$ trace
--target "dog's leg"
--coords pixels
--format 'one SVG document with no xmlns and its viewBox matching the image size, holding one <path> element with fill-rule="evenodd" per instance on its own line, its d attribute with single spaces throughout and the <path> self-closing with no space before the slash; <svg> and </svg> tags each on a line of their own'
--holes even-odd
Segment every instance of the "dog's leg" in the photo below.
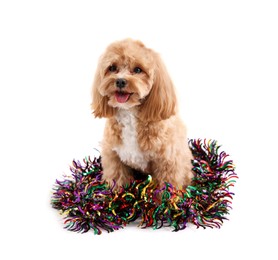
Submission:
<svg viewBox="0 0 278 260">
<path fill-rule="evenodd" d="M 116 182 L 115 190 L 119 190 L 121 186 L 122 186 L 129 183 L 133 178 L 132 172 L 131 168 L 124 164 L 120 159 L 116 152 L 112 150 L 104 150 L 102 153 L 103 178 L 112 187 L 114 184 L 114 179 Z"/>
<path fill-rule="evenodd" d="M 181 189 L 189 185 L 190 185 L 193 175 L 191 168 L 192 168 L 190 160 L 186 161 L 178 160 L 170 161 L 166 159 L 162 159 L 153 163 L 153 179 L 158 183 L 159 187 L 163 187 L 166 181 L 167 182 L 171 184 L 176 188 Z"/>
</svg>

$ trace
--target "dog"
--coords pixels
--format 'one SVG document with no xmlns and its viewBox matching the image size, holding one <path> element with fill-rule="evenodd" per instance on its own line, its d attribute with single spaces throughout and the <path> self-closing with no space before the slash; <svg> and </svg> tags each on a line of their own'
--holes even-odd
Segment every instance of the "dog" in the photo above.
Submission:
<svg viewBox="0 0 278 260">
<path fill-rule="evenodd" d="M 173 83 L 159 54 L 145 46 L 142 42 L 130 39 L 127 39 L 110 44 L 99 60 L 92 88 L 92 110 L 95 117 L 107 119 L 104 132 L 104 136 L 101 146 L 101 154 L 103 170 L 103 179 L 117 190 L 134 179 L 134 169 L 144 174 L 150 174 L 155 182 L 162 188 L 166 181 L 176 187 L 185 187 L 190 184 L 193 176 L 191 162 L 193 158 L 187 142 L 187 130 L 177 112 L 177 99 Z"/>
</svg>

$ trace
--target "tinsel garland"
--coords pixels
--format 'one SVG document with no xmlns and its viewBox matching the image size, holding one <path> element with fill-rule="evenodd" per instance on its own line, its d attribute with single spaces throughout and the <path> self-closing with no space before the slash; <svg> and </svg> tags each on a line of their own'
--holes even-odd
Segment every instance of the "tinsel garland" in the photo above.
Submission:
<svg viewBox="0 0 278 260">
<path fill-rule="evenodd" d="M 160 190 L 149 174 L 145 180 L 134 180 L 116 192 L 102 180 L 102 174 L 101 157 L 91 160 L 90 156 L 82 161 L 73 161 L 71 168 L 72 175 L 61 181 L 57 180 L 55 185 L 51 203 L 54 208 L 59 210 L 65 217 L 65 228 L 71 231 L 86 232 L 92 229 L 95 234 L 101 234 L 102 230 L 111 232 L 120 228 L 137 219 L 141 219 L 140 226 L 144 228 L 149 227 L 156 229 L 166 226 L 172 226 L 174 231 L 184 230 L 189 222 L 199 227 L 212 227 L 220 228 L 230 208 L 233 194 L 230 190 L 237 177 L 232 160 L 227 160 L 228 155 L 224 151 L 220 152 L 216 141 L 196 140 L 190 139 L 189 146 L 194 157 L 192 161 L 194 175 L 192 185 L 183 190 L 176 189 L 169 183 L 165 183 L 164 187 Z"/>
</svg>

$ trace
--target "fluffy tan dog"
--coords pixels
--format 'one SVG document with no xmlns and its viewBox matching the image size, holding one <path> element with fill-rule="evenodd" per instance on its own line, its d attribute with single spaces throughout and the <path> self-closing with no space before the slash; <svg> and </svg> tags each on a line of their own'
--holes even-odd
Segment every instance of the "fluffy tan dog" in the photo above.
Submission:
<svg viewBox="0 0 278 260">
<path fill-rule="evenodd" d="M 192 156 L 187 143 L 186 128 L 177 114 L 177 105 L 176 96 L 173 84 L 165 67 L 159 55 L 152 50 L 145 47 L 141 42 L 127 39 L 111 44 L 100 58 L 93 85 L 93 98 L 92 107 L 95 117 L 103 117 L 107 118 L 102 145 L 103 178 L 112 185 L 114 179 L 118 188 L 133 179 L 133 169 L 152 175 L 153 179 L 161 186 L 167 181 L 177 187 L 187 186 L 193 177 L 191 161 Z"/>
</svg>

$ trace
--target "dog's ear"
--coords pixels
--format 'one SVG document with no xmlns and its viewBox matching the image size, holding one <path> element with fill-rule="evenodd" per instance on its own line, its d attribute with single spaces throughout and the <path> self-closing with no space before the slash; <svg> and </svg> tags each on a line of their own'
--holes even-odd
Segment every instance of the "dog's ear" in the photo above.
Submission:
<svg viewBox="0 0 278 260">
<path fill-rule="evenodd" d="M 97 117 L 101 118 L 104 117 L 112 117 L 115 113 L 115 108 L 112 107 L 108 105 L 108 98 L 107 96 L 103 96 L 100 94 L 98 89 L 101 83 L 100 65 L 98 65 L 95 76 L 92 88 L 92 102 L 91 106 L 94 116 Z"/>
<path fill-rule="evenodd" d="M 151 90 L 149 94 L 146 99 L 141 106 L 140 114 L 140 118 L 144 121 L 158 121 L 163 120 L 168 118 L 176 113 L 176 103 L 177 101 L 174 86 L 167 70 L 164 64 L 159 55 L 155 53 L 154 55 L 155 59 L 155 69 L 154 82 Z"/>
</svg>

